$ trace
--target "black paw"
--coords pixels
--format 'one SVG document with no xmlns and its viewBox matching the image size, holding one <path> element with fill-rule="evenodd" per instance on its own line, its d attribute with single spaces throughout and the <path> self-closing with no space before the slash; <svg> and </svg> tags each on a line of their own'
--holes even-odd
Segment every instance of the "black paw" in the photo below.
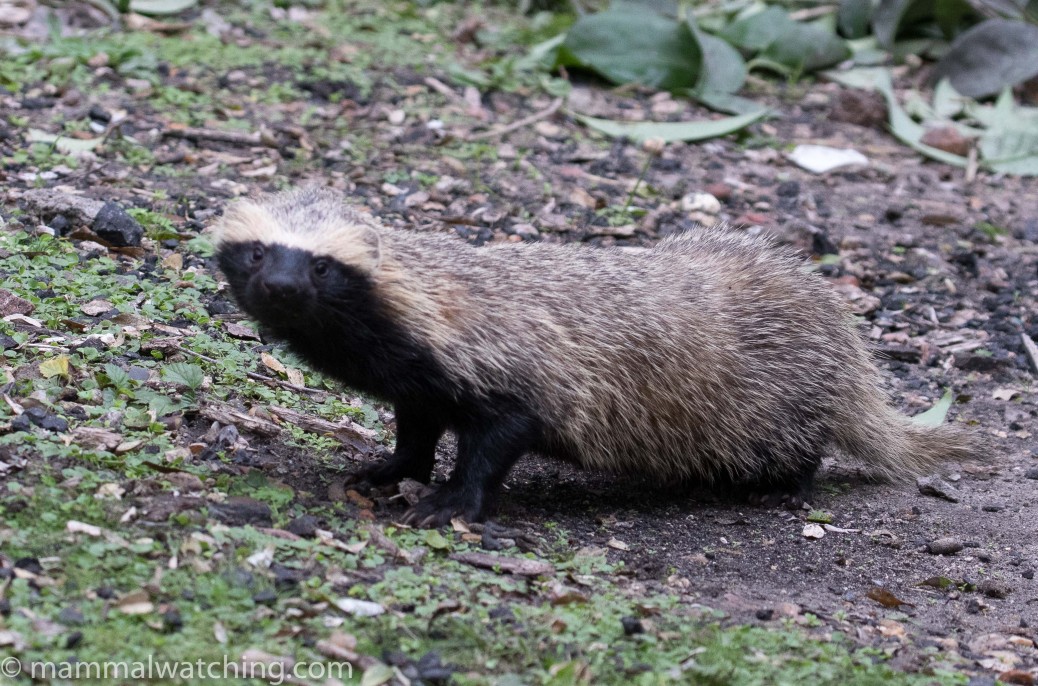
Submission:
<svg viewBox="0 0 1038 686">
<path fill-rule="evenodd" d="M 424 483 L 429 482 L 430 474 L 424 468 L 415 466 L 411 461 L 398 459 L 394 456 L 382 461 L 361 468 L 347 475 L 343 483 L 348 486 L 377 487 L 395 484 L 405 479 L 411 479 Z"/>
<path fill-rule="evenodd" d="M 419 528 L 439 528 L 450 524 L 451 519 L 458 517 L 468 522 L 480 521 L 483 517 L 482 506 L 470 497 L 444 486 L 435 492 L 421 499 L 405 513 L 401 522 Z"/>
<path fill-rule="evenodd" d="M 779 491 L 754 492 L 749 495 L 748 500 L 750 504 L 769 508 L 780 507 L 784 507 L 790 510 L 798 510 L 803 508 L 805 504 L 809 502 L 810 494 L 795 492 Z"/>
</svg>

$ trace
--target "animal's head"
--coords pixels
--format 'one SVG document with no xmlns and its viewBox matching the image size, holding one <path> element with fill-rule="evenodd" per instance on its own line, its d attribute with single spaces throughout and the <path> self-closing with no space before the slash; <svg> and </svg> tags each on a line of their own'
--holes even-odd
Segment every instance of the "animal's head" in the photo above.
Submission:
<svg viewBox="0 0 1038 686">
<path fill-rule="evenodd" d="M 377 220 L 346 205 L 338 194 L 327 189 L 304 188 L 231 204 L 215 228 L 217 260 L 229 283 L 234 297 L 245 311 L 261 323 L 276 329 L 304 330 L 311 327 L 323 327 L 332 318 L 339 319 L 371 291 L 374 276 L 380 266 L 381 246 Z"/>
</svg>

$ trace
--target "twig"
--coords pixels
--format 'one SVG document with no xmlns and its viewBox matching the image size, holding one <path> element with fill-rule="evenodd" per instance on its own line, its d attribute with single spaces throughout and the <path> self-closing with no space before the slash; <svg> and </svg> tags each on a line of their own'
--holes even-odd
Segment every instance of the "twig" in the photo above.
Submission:
<svg viewBox="0 0 1038 686">
<path fill-rule="evenodd" d="M 433 77 L 426 77 L 423 81 L 427 86 L 448 98 L 459 103 L 465 104 L 464 97 L 457 93 L 446 84 L 439 80 Z"/>
<path fill-rule="evenodd" d="M 1038 345 L 1025 333 L 1021 333 L 1021 340 L 1026 354 L 1033 370 L 1038 375 Z"/>
<path fill-rule="evenodd" d="M 245 372 L 248 378 L 265 383 L 277 385 L 292 391 L 324 396 L 331 396 L 333 394 L 323 390 L 300 386 L 272 377 L 253 372 Z M 174 348 L 202 360 L 210 363 L 219 365 L 220 361 L 189 349 L 183 347 L 178 344 L 174 344 Z"/>
<path fill-rule="evenodd" d="M 197 141 L 206 141 L 219 142 L 242 146 L 257 146 L 261 145 L 275 148 L 280 147 L 273 138 L 260 132 L 249 133 L 232 131 L 224 131 L 191 127 L 171 127 L 163 131 L 163 136 L 187 139 Z"/>
<path fill-rule="evenodd" d="M 476 134 L 468 135 L 465 140 L 474 141 L 501 136 L 524 127 L 553 115 L 563 105 L 563 98 L 560 97 L 555 99 L 547 108 L 507 125 Z"/>
</svg>

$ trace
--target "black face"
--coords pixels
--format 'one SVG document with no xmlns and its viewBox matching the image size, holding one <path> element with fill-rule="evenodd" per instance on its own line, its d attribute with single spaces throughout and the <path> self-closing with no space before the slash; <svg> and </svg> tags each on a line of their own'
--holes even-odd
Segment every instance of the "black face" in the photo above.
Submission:
<svg viewBox="0 0 1038 686">
<path fill-rule="evenodd" d="M 424 398 L 441 396 L 450 388 L 426 347 L 403 329 L 384 309 L 376 296 L 372 282 L 366 274 L 329 258 L 317 257 L 303 250 L 255 243 L 224 244 L 217 253 L 217 260 L 240 307 L 278 339 L 283 340 L 315 367 L 337 378 L 353 388 L 394 401 L 405 398 Z"/>
<path fill-rule="evenodd" d="M 217 256 L 221 268 L 227 277 L 236 301 L 250 316 L 284 336 L 292 332 L 319 329 L 329 322 L 327 308 L 334 308 L 333 318 L 339 318 L 348 313 L 351 297 L 367 287 L 366 278 L 329 258 L 315 256 L 304 250 L 253 242 L 231 244 L 221 248 Z"/>
</svg>

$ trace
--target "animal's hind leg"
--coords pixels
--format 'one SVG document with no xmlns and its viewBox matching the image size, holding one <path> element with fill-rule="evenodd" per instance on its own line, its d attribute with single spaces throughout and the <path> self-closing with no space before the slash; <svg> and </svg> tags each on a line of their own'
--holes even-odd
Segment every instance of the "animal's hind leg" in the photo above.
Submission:
<svg viewBox="0 0 1038 686">
<path fill-rule="evenodd" d="M 783 505 L 796 510 L 812 499 L 815 476 L 822 460 L 820 453 L 809 457 L 804 456 L 795 468 L 777 472 L 761 474 L 747 483 L 751 502 L 772 506 Z"/>
</svg>

